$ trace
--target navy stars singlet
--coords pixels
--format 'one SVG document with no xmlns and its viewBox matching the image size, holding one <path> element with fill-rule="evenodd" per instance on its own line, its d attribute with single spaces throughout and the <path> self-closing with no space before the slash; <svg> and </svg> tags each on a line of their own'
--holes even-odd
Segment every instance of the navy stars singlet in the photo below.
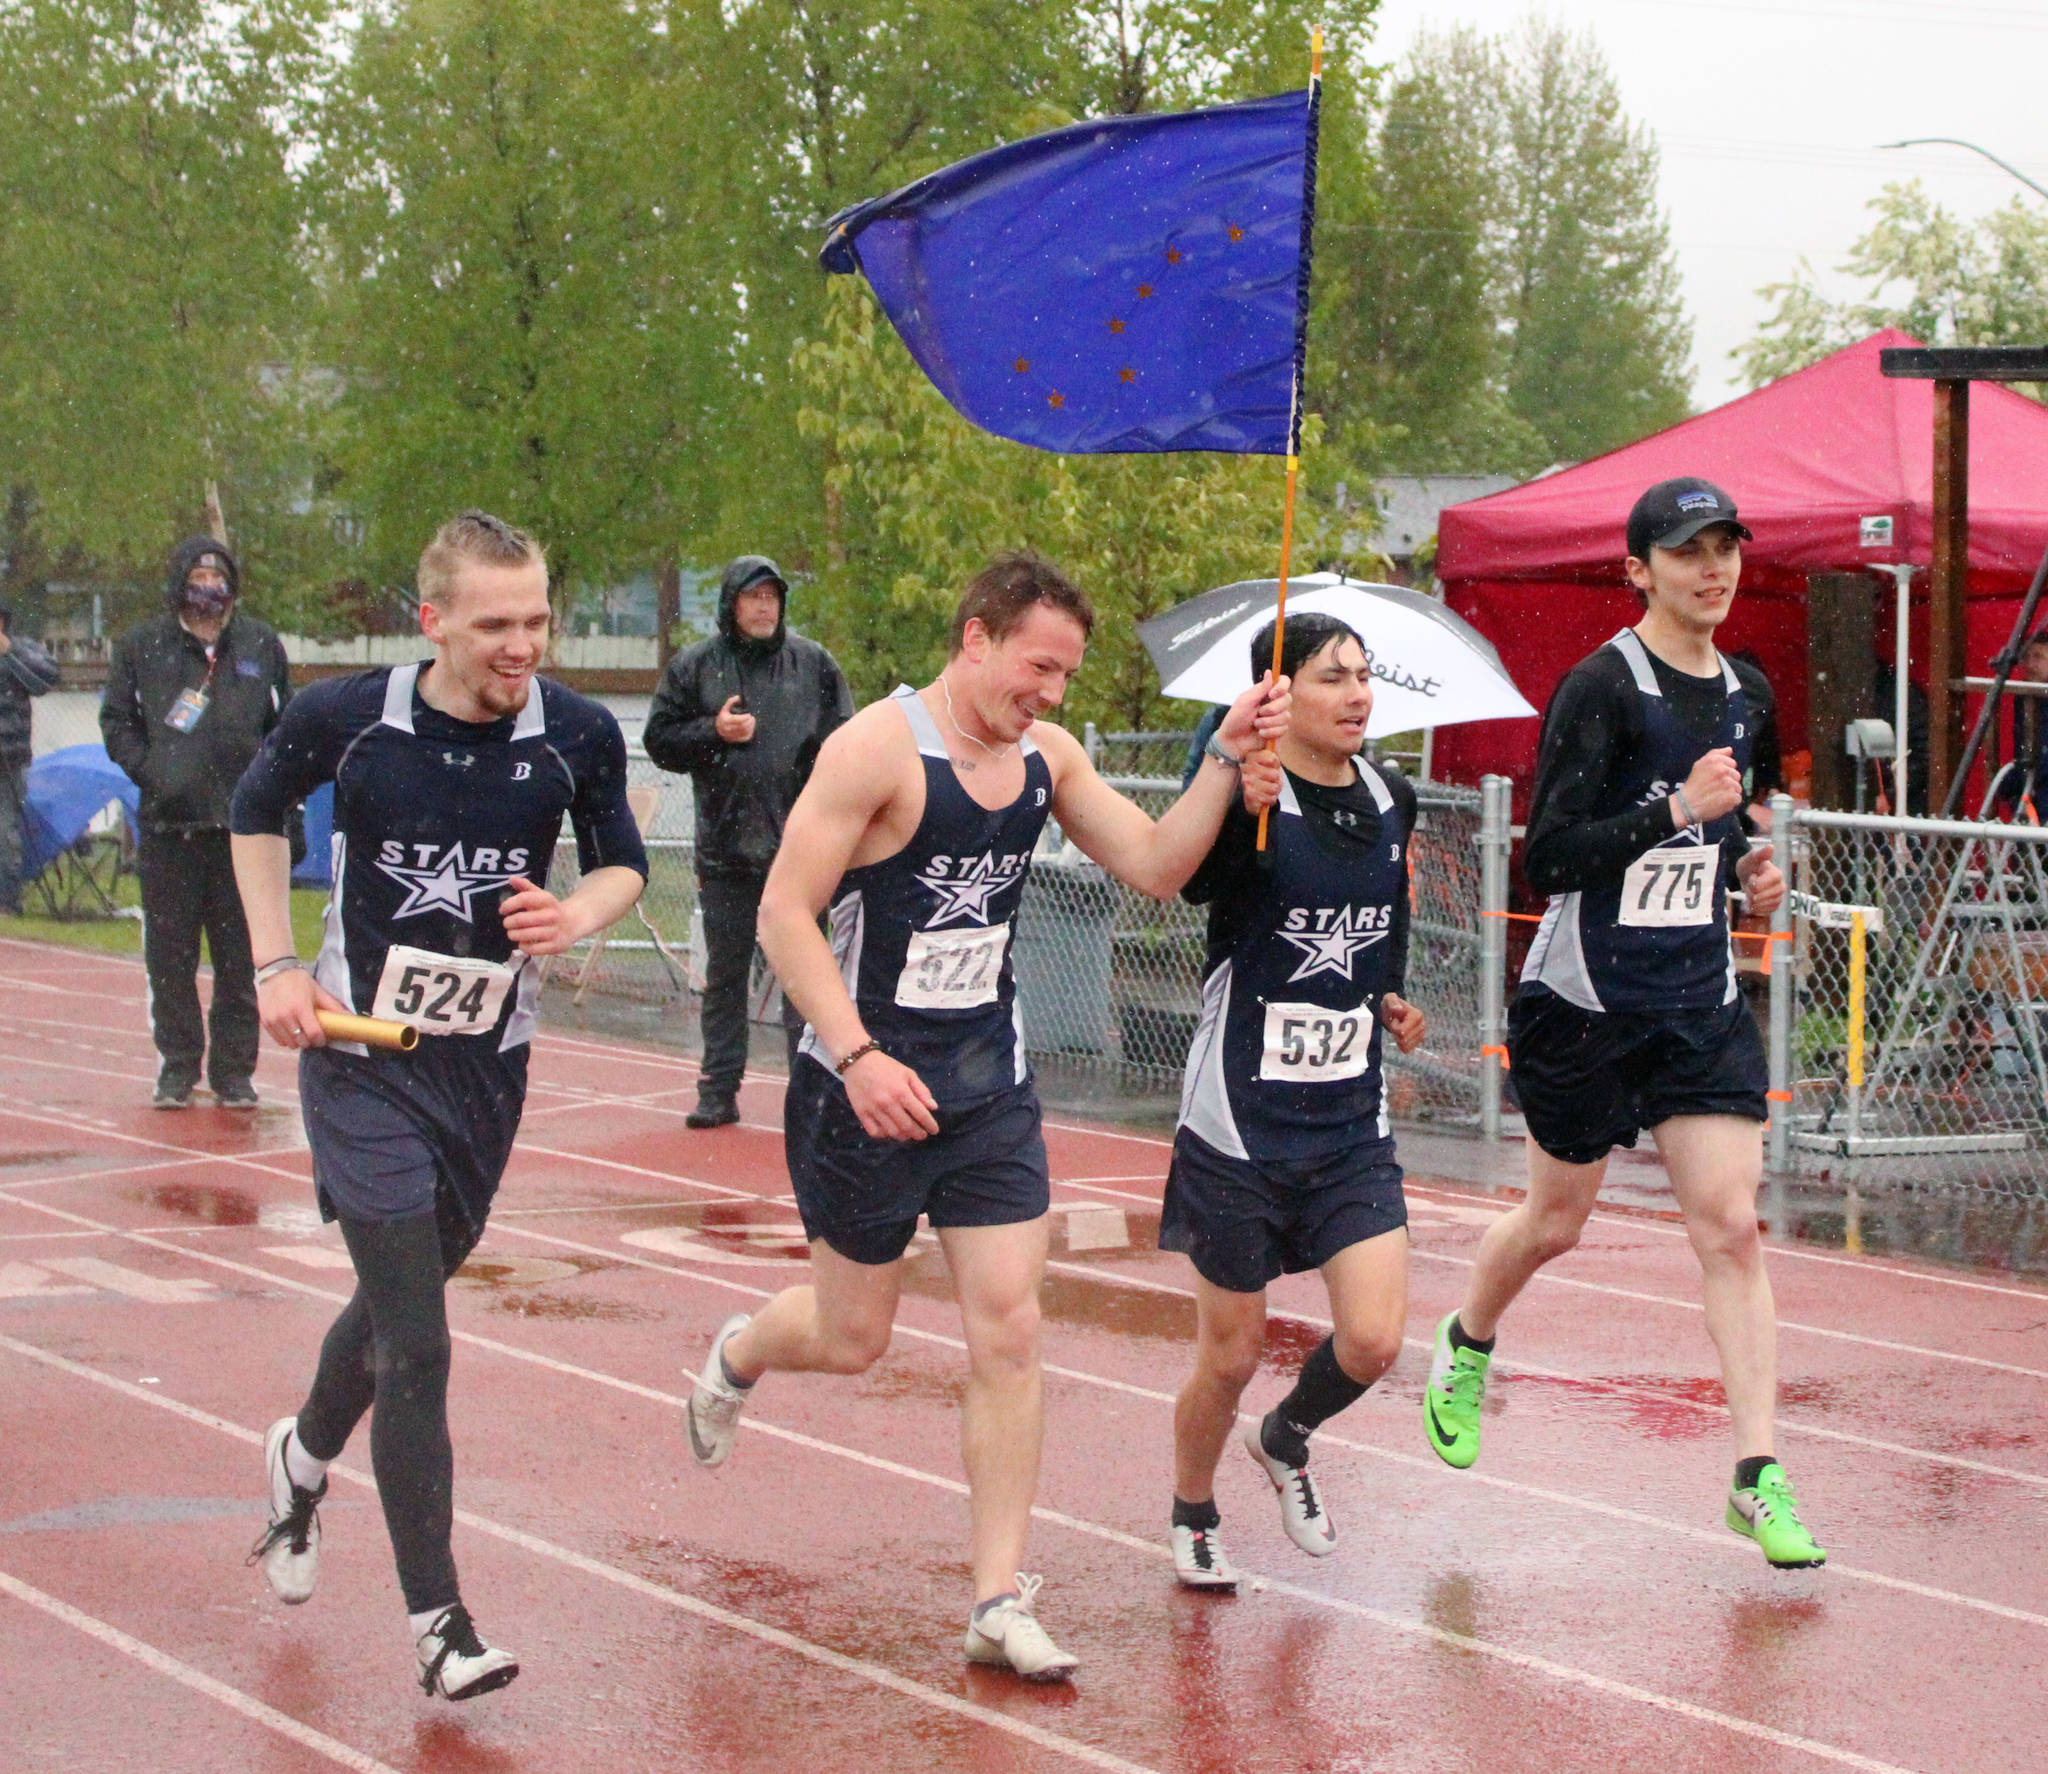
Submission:
<svg viewBox="0 0 2048 1774">
<path fill-rule="evenodd" d="M 545 885 L 565 815 L 574 830 L 582 870 L 622 864 L 646 875 L 645 849 L 626 798 L 626 752 L 610 711 L 548 679 L 535 679 L 519 714 L 488 723 L 464 723 L 431 707 L 417 691 L 422 665 L 411 664 L 315 683 L 294 699 L 236 789 L 232 818 L 237 833 L 282 833 L 288 809 L 324 782 L 334 782 L 333 889 L 314 975 L 321 986 L 360 1013 L 411 1018 L 427 1033 L 481 1036 L 491 1049 L 508 1053 L 530 1041 L 537 1021 L 540 968 L 516 954 L 498 908 L 514 875 Z M 461 969 L 441 970 L 428 958 L 406 973 L 414 955 L 489 965 L 513 977 L 500 989 L 478 990 Z"/>
<path fill-rule="evenodd" d="M 846 872 L 828 911 L 829 940 L 868 1034 L 890 1055 L 915 1070 L 942 1107 L 976 1101 L 1026 1082 L 1030 1075 L 1016 1002 L 1011 946 L 1034 847 L 1050 813 L 1052 773 L 1028 734 L 1019 742 L 1026 778 L 1018 798 L 1002 808 L 984 809 L 962 787 L 935 722 L 913 688 L 904 685 L 892 693 L 916 740 L 926 779 L 924 812 L 910 842 L 894 856 Z M 807 1027 L 800 1051 L 832 1065 Z"/>
<path fill-rule="evenodd" d="M 1265 898 L 1225 950 L 1210 954 L 1200 1017 L 1185 1073 L 1179 1123 L 1217 1151 L 1239 1159 L 1287 1162 L 1318 1160 L 1391 1135 L 1385 1111 L 1378 1009 L 1396 900 L 1405 889 L 1407 834 L 1391 815 L 1395 801 L 1381 775 L 1361 757 L 1353 765 L 1380 814 L 1384 840 L 1367 848 L 1326 846 L 1309 830 L 1291 777 L 1285 776 L 1271 826 L 1272 865 Z"/>
<path fill-rule="evenodd" d="M 1710 1010 L 1735 1001 L 1737 992 L 1723 876 L 1723 840 L 1737 828 L 1735 812 L 1674 833 L 1636 858 L 1612 885 L 1552 895 L 1520 976 L 1524 985 L 1540 986 L 1587 1011 L 1621 1013 Z M 1749 771 L 1752 737 L 1746 699 L 1733 667 L 1719 655 L 1726 698 L 1720 727 L 1706 738 L 1690 733 L 1669 710 L 1644 643 L 1626 628 L 1607 643 L 1625 660 L 1644 707 L 1645 744 L 1612 779 L 1593 817 L 1601 820 L 1671 796 L 1706 751 L 1732 747 L 1738 770 Z"/>
</svg>

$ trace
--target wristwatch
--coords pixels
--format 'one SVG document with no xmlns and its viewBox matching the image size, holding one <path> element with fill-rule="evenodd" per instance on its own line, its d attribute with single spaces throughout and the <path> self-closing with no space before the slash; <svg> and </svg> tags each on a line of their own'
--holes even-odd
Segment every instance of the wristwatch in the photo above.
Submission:
<svg viewBox="0 0 2048 1774">
<path fill-rule="evenodd" d="M 1220 743 L 1218 731 L 1212 731 L 1208 737 L 1204 749 L 1205 755 L 1217 759 L 1233 770 L 1241 770 L 1243 762 L 1242 758 L 1231 753 Z"/>
</svg>

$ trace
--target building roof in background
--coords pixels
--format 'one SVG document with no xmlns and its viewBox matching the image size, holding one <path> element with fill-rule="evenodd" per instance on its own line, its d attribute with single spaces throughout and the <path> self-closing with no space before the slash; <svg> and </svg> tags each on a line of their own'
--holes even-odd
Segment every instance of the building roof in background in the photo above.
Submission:
<svg viewBox="0 0 2048 1774">
<path fill-rule="evenodd" d="M 1438 531 L 1439 514 L 1447 506 L 1482 497 L 1516 485 L 1515 477 L 1508 475 L 1433 475 L 1429 476 L 1388 476 L 1374 484 L 1373 497 L 1380 514 L 1381 530 L 1375 541 L 1382 552 L 1397 560 L 1407 560 Z"/>
</svg>

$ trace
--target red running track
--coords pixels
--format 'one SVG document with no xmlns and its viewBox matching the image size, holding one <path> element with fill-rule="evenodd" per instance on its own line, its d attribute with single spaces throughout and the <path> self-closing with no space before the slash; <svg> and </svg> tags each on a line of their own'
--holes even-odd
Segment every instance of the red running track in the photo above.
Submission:
<svg viewBox="0 0 2048 1774">
<path fill-rule="evenodd" d="M 669 1053 L 551 1031 L 537 1046 L 527 1121 L 489 1236 L 452 1294 L 460 1564 L 479 1622 L 523 1657 L 517 1685 L 460 1709 L 419 1695 L 362 1436 L 337 1468 L 315 1601 L 282 1609 L 242 1558 L 261 1521 L 259 1434 L 300 1398 L 321 1333 L 351 1283 L 338 1238 L 314 1214 L 289 1064 L 266 1053 L 260 1114 L 152 1113 L 140 969 L 129 962 L 0 941 L 0 1763 L 10 1768 L 218 1770 L 1190 1770 L 2033 1770 L 2043 1767 L 2048 1289 L 1791 1248 L 1773 1249 L 1786 1387 L 1780 1450 L 1835 1561 L 1824 1574 L 1774 1574 L 1719 1522 L 1730 1455 L 1684 1235 L 1652 1217 L 1607 1216 L 1523 1298 L 1503 1341 L 1483 1466 L 1459 1475 L 1428 1453 L 1417 1418 L 1429 1327 L 1452 1304 L 1494 1199 L 1411 1175 L 1416 1244 L 1410 1348 L 1393 1374 L 1316 1443 L 1340 1552 L 1310 1562 L 1283 1540 L 1266 1480 L 1233 1450 L 1218 1486 L 1232 1550 L 1260 1581 L 1235 1599 L 1179 1592 L 1164 1555 L 1171 1407 L 1193 1327 L 1185 1261 L 1154 1248 L 1165 1145 L 1107 1129 L 1054 1125 L 1055 1264 L 1047 1292 L 1048 1454 L 1031 1562 L 1048 1576 L 1040 1611 L 1084 1665 L 1072 1690 L 1038 1690 L 960 1660 L 966 1518 L 955 1432 L 961 1346 L 941 1258 L 919 1247 L 893 1352 L 860 1381 L 770 1379 L 723 1471 L 694 1469 L 679 1430 L 689 1367 L 722 1317 L 786 1283 L 804 1262 L 780 1157 L 778 1080 L 750 1080 L 740 1128 L 686 1132 L 695 1074 Z M 1277 1285 L 1268 1363 L 1246 1404 L 1264 1410 L 1320 1330 L 1314 1278 Z"/>
</svg>

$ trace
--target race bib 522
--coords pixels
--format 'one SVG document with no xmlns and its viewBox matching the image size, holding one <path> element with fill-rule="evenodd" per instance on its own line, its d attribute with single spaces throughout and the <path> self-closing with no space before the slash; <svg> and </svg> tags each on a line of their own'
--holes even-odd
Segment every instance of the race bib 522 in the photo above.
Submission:
<svg viewBox="0 0 2048 1774">
<path fill-rule="evenodd" d="M 993 1002 L 998 998 L 1002 966 L 1011 930 L 1007 925 L 912 932 L 895 996 L 895 1003 L 908 1008 L 965 1009 Z"/>
<path fill-rule="evenodd" d="M 396 944 L 389 949 L 370 1014 L 409 1025 L 424 1034 L 484 1034 L 494 1029 L 516 973 L 506 965 L 482 960 L 454 957 Z"/>
<path fill-rule="evenodd" d="M 1265 1006 L 1264 1041 L 1259 1077 L 1263 1080 L 1320 1082 L 1353 1079 L 1368 1069 L 1374 1020 L 1367 1005 L 1344 1011 L 1306 1003 L 1268 1002 Z"/>
</svg>

